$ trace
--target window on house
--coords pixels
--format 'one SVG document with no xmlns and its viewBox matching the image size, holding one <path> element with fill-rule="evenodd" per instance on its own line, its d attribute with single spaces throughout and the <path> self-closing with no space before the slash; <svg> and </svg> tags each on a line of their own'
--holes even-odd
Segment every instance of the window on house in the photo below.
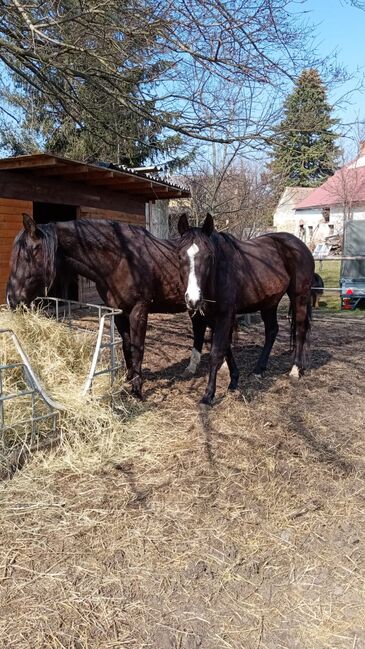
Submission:
<svg viewBox="0 0 365 649">
<path fill-rule="evenodd" d="M 308 226 L 308 232 L 309 238 L 312 238 L 313 234 L 313 226 Z"/>
<path fill-rule="evenodd" d="M 324 221 L 328 223 L 329 222 L 330 214 L 330 208 L 323 208 L 322 210 L 322 214 Z"/>
</svg>

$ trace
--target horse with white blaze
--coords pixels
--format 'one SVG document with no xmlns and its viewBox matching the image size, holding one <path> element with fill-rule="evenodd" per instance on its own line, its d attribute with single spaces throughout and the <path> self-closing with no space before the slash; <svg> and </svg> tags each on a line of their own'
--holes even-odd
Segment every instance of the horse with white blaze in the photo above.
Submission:
<svg viewBox="0 0 365 649">
<path fill-rule="evenodd" d="M 294 361 L 290 375 L 297 379 L 306 366 L 306 362 L 311 313 L 311 286 L 314 270 L 314 259 L 306 245 L 295 236 L 287 233 L 271 233 L 246 241 L 240 241 L 231 235 L 214 231 L 213 217 L 208 214 L 201 228 L 189 227 L 187 217 L 184 213 L 180 218 L 178 227 L 181 237 L 179 245 L 180 271 L 185 291 L 185 299 L 188 310 L 197 312 L 202 311 L 213 324 L 213 337 L 210 361 L 210 371 L 208 385 L 202 400 L 203 403 L 210 404 L 215 396 L 217 371 L 226 357 L 230 373 L 229 390 L 237 389 L 239 374 L 231 349 L 231 341 L 235 315 L 260 311 L 265 327 L 265 343 L 254 370 L 254 374 L 261 375 L 266 368 L 269 356 L 278 332 L 277 309 L 280 301 L 285 293 L 289 296 L 292 314 L 291 337 L 294 348 Z"/>
</svg>

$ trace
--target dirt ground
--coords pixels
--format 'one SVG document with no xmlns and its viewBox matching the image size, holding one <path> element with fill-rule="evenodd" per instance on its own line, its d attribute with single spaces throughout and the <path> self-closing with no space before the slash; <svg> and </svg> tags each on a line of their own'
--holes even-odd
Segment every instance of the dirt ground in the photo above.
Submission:
<svg viewBox="0 0 365 649">
<path fill-rule="evenodd" d="M 0 558 L 0 646 L 5 648 L 136 649 L 359 649 L 365 648 L 364 579 L 365 575 L 364 518 L 365 321 L 315 316 L 311 336 L 311 370 L 296 384 L 290 383 L 289 325 L 284 318 L 266 376 L 261 381 L 250 374 L 264 337 L 261 323 L 241 330 L 234 350 L 241 374 L 238 393 L 227 395 L 228 371 L 222 368 L 218 376 L 217 398 L 213 408 L 198 406 L 207 380 L 207 352 L 196 378 L 183 378 L 191 342 L 188 318 L 184 316 L 151 316 L 144 364 L 146 401 L 142 406 L 130 400 L 131 413 L 124 424 L 124 435 L 117 440 L 105 431 L 103 452 L 85 444 L 81 454 L 63 448 L 34 457 L 11 481 L 1 484 Z"/>
</svg>

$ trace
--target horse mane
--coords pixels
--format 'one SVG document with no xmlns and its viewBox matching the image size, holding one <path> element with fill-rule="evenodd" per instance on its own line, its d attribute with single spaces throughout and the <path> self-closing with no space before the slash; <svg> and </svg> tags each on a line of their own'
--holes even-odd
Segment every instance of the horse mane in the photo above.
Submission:
<svg viewBox="0 0 365 649">
<path fill-rule="evenodd" d="M 45 225 L 39 226 L 37 228 L 42 235 L 43 262 L 44 266 L 44 272 L 45 286 L 48 290 L 52 286 L 55 280 L 57 270 L 56 259 L 58 244 L 58 239 L 56 229 L 54 223 L 50 223 Z"/>
<path fill-rule="evenodd" d="M 43 273 L 45 286 L 47 290 L 52 286 L 55 280 L 57 270 L 56 259 L 58 244 L 58 238 L 54 222 L 49 224 L 37 225 L 36 232 L 42 246 Z M 21 231 L 14 240 L 14 245 L 24 249 L 27 247 L 27 236 L 25 231 Z"/>
<path fill-rule="evenodd" d="M 234 249 L 239 249 L 239 243 L 243 243 L 233 235 L 229 233 L 225 232 L 215 232 L 213 235 L 213 239 L 215 236 L 219 242 L 219 237 L 221 238 Z"/>
</svg>

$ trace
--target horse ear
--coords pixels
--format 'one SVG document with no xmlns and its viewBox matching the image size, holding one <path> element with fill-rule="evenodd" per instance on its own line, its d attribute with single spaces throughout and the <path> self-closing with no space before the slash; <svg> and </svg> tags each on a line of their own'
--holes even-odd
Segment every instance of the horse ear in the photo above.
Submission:
<svg viewBox="0 0 365 649">
<path fill-rule="evenodd" d="M 36 224 L 32 217 L 29 215 L 25 213 L 23 213 L 23 224 L 24 228 L 31 237 L 31 238 L 35 239 L 36 237 Z"/>
<path fill-rule="evenodd" d="M 184 213 L 180 216 L 178 223 L 178 231 L 181 236 L 189 229 L 189 225 L 187 215 L 188 214 Z"/>
<path fill-rule="evenodd" d="M 214 230 L 214 221 L 212 215 L 208 213 L 204 221 L 202 228 L 202 232 L 208 236 L 209 237 L 212 233 Z"/>
</svg>

